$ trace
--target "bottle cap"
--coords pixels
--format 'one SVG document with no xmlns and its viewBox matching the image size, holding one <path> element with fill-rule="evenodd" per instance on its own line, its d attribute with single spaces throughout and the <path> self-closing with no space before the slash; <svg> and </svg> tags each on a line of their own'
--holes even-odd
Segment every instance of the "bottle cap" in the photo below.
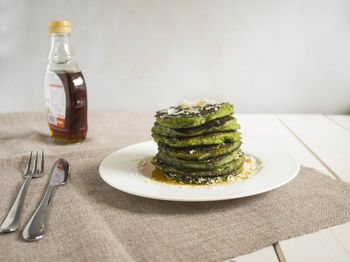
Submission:
<svg viewBox="0 0 350 262">
<path fill-rule="evenodd" d="M 49 32 L 52 33 L 71 33 L 71 25 L 70 21 L 50 21 L 49 24 Z"/>
</svg>

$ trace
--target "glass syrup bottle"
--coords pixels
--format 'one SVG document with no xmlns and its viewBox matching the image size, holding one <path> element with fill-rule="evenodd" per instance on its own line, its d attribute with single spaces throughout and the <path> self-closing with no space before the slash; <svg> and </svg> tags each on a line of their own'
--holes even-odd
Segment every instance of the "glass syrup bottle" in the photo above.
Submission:
<svg viewBox="0 0 350 262">
<path fill-rule="evenodd" d="M 59 143 L 68 144 L 85 141 L 87 133 L 87 92 L 84 77 L 77 63 L 76 57 L 72 49 L 71 42 L 71 26 L 70 21 L 51 21 L 49 24 L 49 30 L 51 34 L 51 47 L 48 59 L 49 61 L 45 76 L 45 102 L 48 115 L 48 124 L 50 129 L 50 133 L 53 140 Z"/>
</svg>

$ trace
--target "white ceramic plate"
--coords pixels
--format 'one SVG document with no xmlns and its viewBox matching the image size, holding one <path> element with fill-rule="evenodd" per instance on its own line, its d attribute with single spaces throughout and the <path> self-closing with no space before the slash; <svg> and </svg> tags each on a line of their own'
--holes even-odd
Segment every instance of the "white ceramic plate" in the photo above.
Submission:
<svg viewBox="0 0 350 262">
<path fill-rule="evenodd" d="M 147 141 L 118 150 L 105 158 L 100 165 L 99 170 L 100 175 L 105 182 L 116 189 L 135 195 L 154 199 L 178 201 L 211 201 L 231 199 L 245 197 L 269 191 L 279 187 L 291 181 L 298 173 L 300 166 L 297 160 L 290 154 L 284 150 L 272 144 L 250 141 L 244 141 L 242 148 L 244 152 L 255 156 L 262 161 L 263 166 L 260 171 L 248 179 L 233 183 L 218 185 L 203 186 L 177 185 L 166 184 L 152 180 L 139 172 L 138 168 L 141 162 L 157 153 L 157 145 L 152 141 Z"/>
</svg>

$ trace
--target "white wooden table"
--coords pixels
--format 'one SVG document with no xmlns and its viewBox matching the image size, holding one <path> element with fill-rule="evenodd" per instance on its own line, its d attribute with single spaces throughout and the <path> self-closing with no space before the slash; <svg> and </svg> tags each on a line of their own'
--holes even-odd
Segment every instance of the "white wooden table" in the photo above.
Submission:
<svg viewBox="0 0 350 262">
<path fill-rule="evenodd" d="M 242 127 L 242 134 L 243 138 L 261 138 L 280 145 L 284 147 L 298 158 L 301 164 L 306 166 L 315 168 L 325 173 L 326 175 L 333 176 L 344 181 L 350 182 L 350 115 L 282 115 L 260 114 L 239 114 L 237 118 Z M 315 261 L 319 262 L 328 261 L 332 261 L 341 262 L 350 261 L 350 222 L 345 224 L 326 229 L 310 234 L 283 241 L 252 253 L 229 260 L 238 262 L 253 261 L 259 262 L 268 261 L 295 261 L 299 262 L 308 261 Z"/>
</svg>

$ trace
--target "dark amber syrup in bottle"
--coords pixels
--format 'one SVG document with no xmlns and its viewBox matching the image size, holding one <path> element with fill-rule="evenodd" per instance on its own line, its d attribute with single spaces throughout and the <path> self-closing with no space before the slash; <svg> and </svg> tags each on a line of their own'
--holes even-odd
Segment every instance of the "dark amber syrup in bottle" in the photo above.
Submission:
<svg viewBox="0 0 350 262">
<path fill-rule="evenodd" d="M 53 140 L 59 143 L 68 144 L 80 142 L 84 141 L 86 138 L 88 126 L 87 121 L 88 104 L 87 103 L 87 92 L 84 78 L 82 72 L 74 72 L 56 71 L 56 73 L 62 82 L 65 91 L 66 99 L 66 115 L 63 127 L 56 126 L 49 123 L 50 132 Z"/>
</svg>

